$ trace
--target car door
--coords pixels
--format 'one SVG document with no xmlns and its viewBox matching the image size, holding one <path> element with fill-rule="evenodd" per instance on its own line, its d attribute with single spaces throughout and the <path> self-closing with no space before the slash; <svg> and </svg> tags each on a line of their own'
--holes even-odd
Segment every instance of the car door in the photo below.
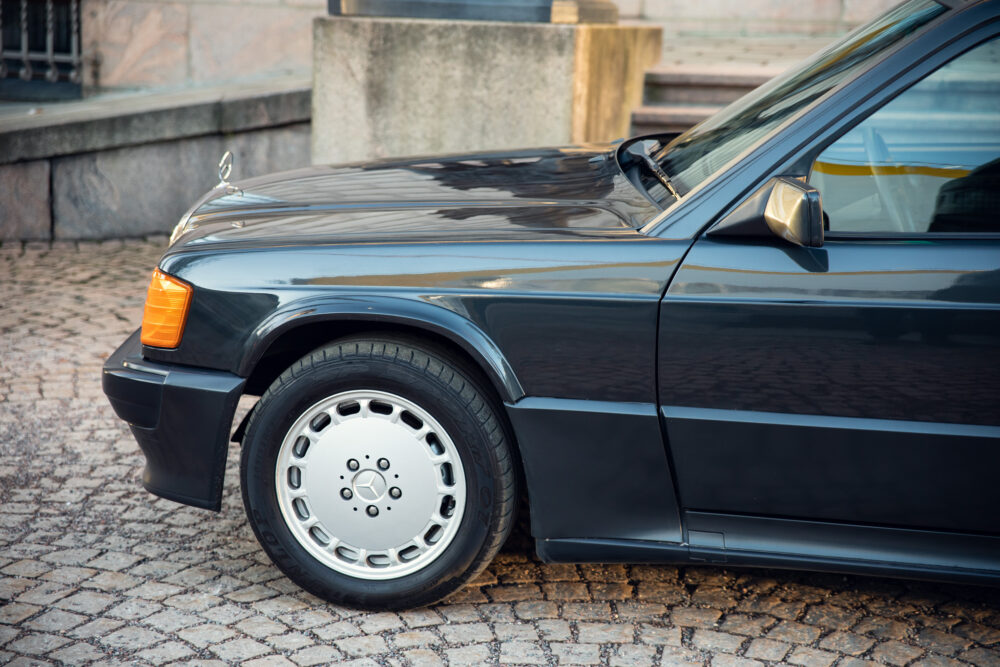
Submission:
<svg viewBox="0 0 1000 667">
<path fill-rule="evenodd" d="M 1000 39 L 975 43 L 844 133 L 824 139 L 808 157 L 808 174 L 795 174 L 819 190 L 828 222 L 825 243 L 819 248 L 798 247 L 780 239 L 728 239 L 702 235 L 692 247 L 666 293 L 661 306 L 658 363 L 660 401 L 681 504 L 688 515 L 721 514 L 1000 534 L 1000 292 Z"/>
</svg>

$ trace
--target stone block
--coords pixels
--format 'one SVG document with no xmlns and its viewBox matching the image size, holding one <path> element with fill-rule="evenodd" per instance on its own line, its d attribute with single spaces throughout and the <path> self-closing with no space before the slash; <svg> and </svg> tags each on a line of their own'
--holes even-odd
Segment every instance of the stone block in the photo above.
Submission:
<svg viewBox="0 0 1000 667">
<path fill-rule="evenodd" d="M 851 27 L 864 23 L 888 10 L 898 4 L 898 0 L 842 0 L 843 4 L 843 20 Z"/>
<path fill-rule="evenodd" d="M 54 229 L 56 239 L 89 239 L 138 236 L 159 233 L 168 233 L 188 208 L 217 182 L 217 162 L 224 149 L 233 150 L 235 157 L 234 178 L 238 179 L 308 165 L 309 124 L 298 124 L 282 128 L 158 143 L 53 159 Z"/>
<path fill-rule="evenodd" d="M 790 647 L 786 643 L 768 639 L 760 638 L 752 640 L 744 655 L 750 658 L 773 661 L 780 661 L 788 652 Z"/>
<path fill-rule="evenodd" d="M 311 19 L 326 12 L 326 0 L 266 0 L 207 2 L 188 0 L 165 2 L 146 0 L 83 0 L 81 7 L 81 38 L 87 63 L 84 72 L 84 86 L 88 88 L 161 87 L 196 83 L 246 80 L 287 72 L 308 73 L 311 65 Z"/>
<path fill-rule="evenodd" d="M 601 651 L 599 645 L 592 644 L 553 643 L 551 646 L 553 654 L 558 658 L 559 664 L 580 665 L 592 665 L 601 664 Z"/>
<path fill-rule="evenodd" d="M 627 133 L 630 108 L 640 102 L 643 72 L 659 58 L 659 28 L 594 25 L 574 25 L 340 17 L 321 17 L 314 23 L 313 156 L 314 163 L 345 162 L 383 157 L 526 147 L 610 140 Z"/>
<path fill-rule="evenodd" d="M 190 41 L 191 82 L 198 83 L 245 79 L 249 77 L 308 72 L 311 66 L 312 36 L 310 23 L 314 17 L 325 12 L 314 7 L 268 6 L 254 6 L 252 10 L 241 4 L 191 4 Z"/>
<path fill-rule="evenodd" d="M 645 0 L 643 6 L 643 18 L 663 23 L 666 35 L 723 36 L 830 35 L 843 33 L 848 26 L 852 27 L 881 12 L 885 3 L 881 0 L 869 3 L 865 0 L 807 0 L 803 3 L 792 0 L 710 0 L 694 3 L 677 0 Z M 853 3 L 853 10 L 847 8 L 848 3 Z M 853 20 L 845 20 L 849 14 Z"/>
<path fill-rule="evenodd" d="M 446 650 L 449 665 L 479 665 L 486 664 L 490 659 L 490 646 L 482 644 L 475 644 L 473 645 L 460 647 Z"/>
<path fill-rule="evenodd" d="M 632 110 L 642 104 L 645 71 L 660 59 L 662 31 L 641 26 L 595 25 L 577 26 L 576 37 L 571 142 L 604 141 L 626 137 L 629 133 Z"/>
<path fill-rule="evenodd" d="M 489 22 L 331 17 L 315 21 L 313 115 L 316 120 L 313 145 L 313 162 L 346 162 L 379 157 L 569 143 L 572 114 L 572 67 L 575 26 Z"/>
<path fill-rule="evenodd" d="M 217 163 L 222 150 L 231 150 L 234 154 L 235 163 L 232 179 L 243 179 L 279 171 L 284 171 L 308 166 L 310 162 L 310 123 L 299 123 L 290 126 L 224 135 L 221 139 L 222 144 L 221 149 L 212 162 L 213 174 L 213 185 L 217 179 Z"/>
<path fill-rule="evenodd" d="M 87 85 L 102 87 L 146 87 L 184 84 L 188 77 L 188 60 L 187 34 L 189 19 L 189 7 L 182 3 L 158 2 L 136 2 L 132 0 L 107 0 L 98 3 L 91 0 L 83 5 L 82 38 L 86 51 L 97 64 L 87 78 Z"/>
<path fill-rule="evenodd" d="M 614 0 L 614 4 L 617 4 L 619 16 L 622 19 L 633 19 L 642 17 L 643 0 Z"/>
<path fill-rule="evenodd" d="M 0 118 L 0 164 L 82 153 L 183 138 L 241 131 L 308 121 L 311 113 L 308 80 L 301 77 L 284 77 L 262 83 L 191 89 L 167 93 L 106 97 L 58 105 L 45 113 L 33 116 L 13 115 Z"/>
<path fill-rule="evenodd" d="M 538 644 L 527 642 L 500 642 L 500 664 L 507 664 L 542 665 L 549 664 L 541 648 Z"/>
<path fill-rule="evenodd" d="M 627 645 L 616 646 L 610 656 L 610 663 L 611 667 L 639 667 L 650 665 L 657 664 L 654 647 Z"/>
<path fill-rule="evenodd" d="M 705 0 L 695 3 L 678 0 L 642 0 L 641 15 L 645 20 L 662 21 L 666 35 L 706 36 L 710 35 L 723 36 L 825 35 L 840 34 L 871 19 L 897 4 L 897 0 L 808 0 L 801 2 L 794 0 Z M 623 15 L 627 15 L 628 0 L 621 3 Z"/>
<path fill-rule="evenodd" d="M 217 179 L 215 165 L 221 152 L 219 138 L 208 137 L 111 150 L 53 159 L 54 235 L 56 239 L 91 239 L 134 236 L 168 232 L 195 199 L 213 186 Z"/>
<path fill-rule="evenodd" d="M 39 160 L 30 162 L 0 165 L 0 240 L 42 240 L 51 238 L 50 173 L 50 163 L 46 160 Z"/>
<path fill-rule="evenodd" d="M 722 20 L 734 22 L 749 19 L 758 19 L 796 21 L 808 20 L 836 22 L 841 18 L 841 0 L 701 0 L 697 3 L 686 0 L 644 0 L 644 14 L 646 18 L 679 20 L 692 19 L 703 19 Z"/>
<path fill-rule="evenodd" d="M 220 100 L 219 131 L 223 133 L 237 132 L 301 122 L 310 120 L 311 114 L 311 89 L 307 87 L 287 89 L 277 94 L 254 94 L 226 95 Z"/>
<path fill-rule="evenodd" d="M 633 643 L 635 634 L 635 627 L 630 624 L 600 623 L 578 623 L 579 641 L 585 643 L 593 643 L 597 644 L 608 643 Z"/>
<path fill-rule="evenodd" d="M 382 653 L 387 651 L 388 647 L 384 639 L 378 636 L 360 636 L 335 641 L 336 647 L 349 656 L 354 657 L 362 657 Z"/>
</svg>

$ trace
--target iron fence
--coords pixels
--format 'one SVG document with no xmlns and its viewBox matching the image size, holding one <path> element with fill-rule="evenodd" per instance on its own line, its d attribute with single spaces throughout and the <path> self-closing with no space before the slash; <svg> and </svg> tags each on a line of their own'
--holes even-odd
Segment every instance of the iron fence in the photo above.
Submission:
<svg viewBox="0 0 1000 667">
<path fill-rule="evenodd" d="M 0 54 L 0 85 L 12 83 L 16 80 L 32 85 L 32 89 L 46 88 L 48 84 L 70 84 L 77 89 L 82 79 L 82 64 L 80 38 L 80 11 L 79 0 L 0 0 Z"/>
</svg>

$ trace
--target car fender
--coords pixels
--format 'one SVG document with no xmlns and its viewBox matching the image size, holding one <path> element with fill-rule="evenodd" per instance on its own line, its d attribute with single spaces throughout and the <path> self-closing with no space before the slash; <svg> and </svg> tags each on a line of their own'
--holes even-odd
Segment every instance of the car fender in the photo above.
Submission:
<svg viewBox="0 0 1000 667">
<path fill-rule="evenodd" d="M 471 356 L 485 373 L 504 402 L 515 402 L 526 395 L 510 364 L 496 344 L 474 323 L 453 310 L 418 299 L 368 294 L 328 294 L 293 301 L 276 310 L 256 327 L 246 340 L 237 374 L 246 378 L 274 342 L 299 327 L 324 322 L 364 322 L 400 325 L 429 332 L 445 338 L 458 346 Z"/>
</svg>

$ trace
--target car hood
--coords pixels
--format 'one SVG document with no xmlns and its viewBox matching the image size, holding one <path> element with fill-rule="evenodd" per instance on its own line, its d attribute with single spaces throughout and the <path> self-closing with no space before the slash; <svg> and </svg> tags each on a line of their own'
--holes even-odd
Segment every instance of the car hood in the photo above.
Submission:
<svg viewBox="0 0 1000 667">
<path fill-rule="evenodd" d="M 251 179 L 213 189 L 182 219 L 174 233 L 172 251 L 224 243 L 255 244 L 344 242 L 424 237 L 472 239 L 527 235 L 604 233 L 634 229 L 648 221 L 660 210 L 632 185 L 618 167 L 613 145 L 603 145 L 394 160 L 339 166 L 318 166 Z"/>
</svg>

